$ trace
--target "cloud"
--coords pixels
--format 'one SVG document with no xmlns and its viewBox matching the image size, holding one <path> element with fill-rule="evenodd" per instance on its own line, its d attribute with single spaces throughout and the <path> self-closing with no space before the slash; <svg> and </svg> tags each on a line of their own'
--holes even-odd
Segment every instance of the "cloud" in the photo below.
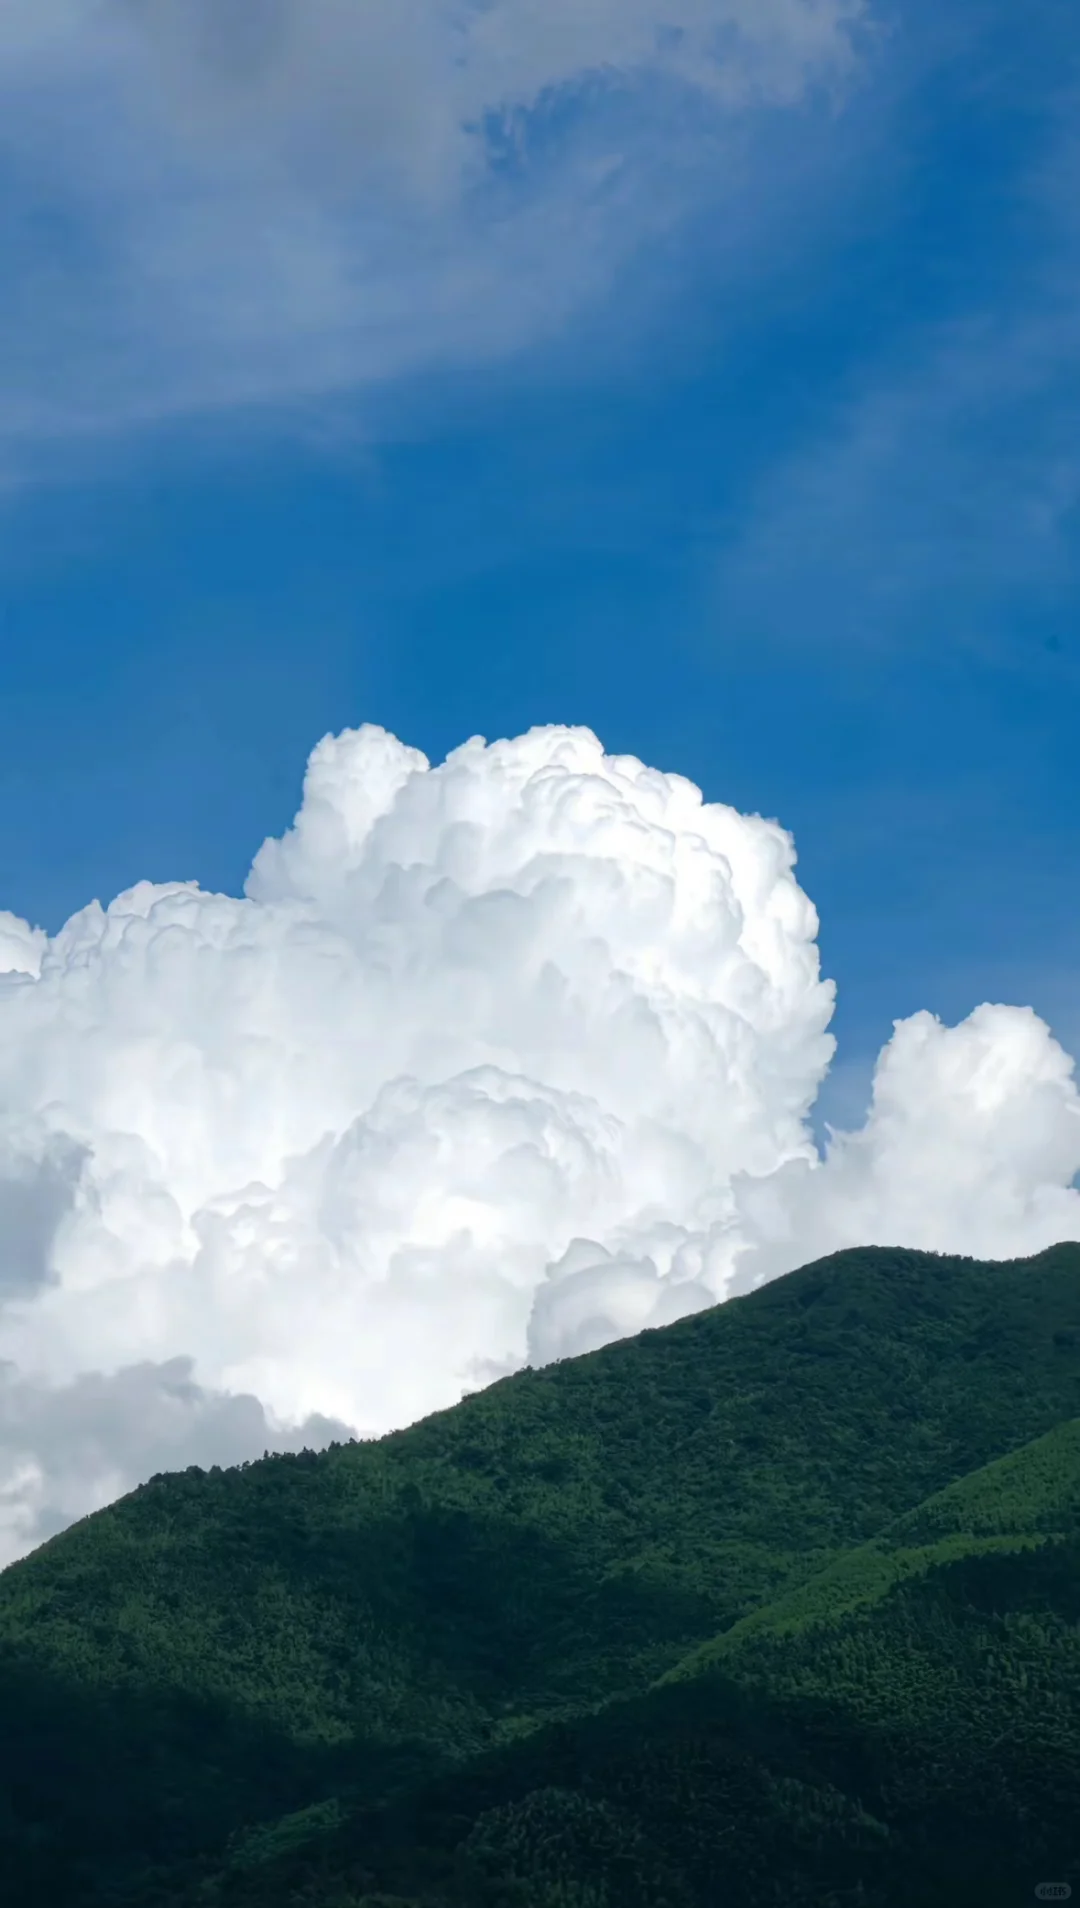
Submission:
<svg viewBox="0 0 1080 1908">
<path fill-rule="evenodd" d="M 1071 1184 L 1080 1169 L 1080 1102 L 1073 1076 L 1074 1064 L 1032 1009 L 982 1004 L 956 1027 L 946 1027 L 926 1011 L 899 1022 L 876 1067 L 870 1111 L 861 1131 L 833 1135 L 824 1163 L 793 1161 L 763 1183 L 738 1188 L 739 1216 L 754 1247 L 743 1263 L 753 1283 L 835 1249 L 871 1242 L 997 1259 L 1028 1255 L 1062 1239 L 1080 1238 L 1080 1195 Z"/>
<path fill-rule="evenodd" d="M 18 1555 L 131 1487 L 133 1452 L 138 1451 L 141 1476 L 188 1466 L 239 1463 L 268 1451 L 297 1450 L 348 1436 L 347 1428 L 317 1416 L 287 1430 L 276 1425 L 253 1396 L 210 1394 L 192 1380 L 192 1360 L 180 1356 L 158 1365 L 141 1362 L 108 1375 L 87 1372 L 68 1384 L 54 1387 L 28 1383 L 10 1366 L 0 1365 L 0 1559 Z"/>
<path fill-rule="evenodd" d="M 914 367 L 875 366 L 861 374 L 862 390 L 840 405 L 823 434 L 774 468 L 746 502 L 744 522 L 720 560 L 718 594 L 724 615 L 775 636 L 793 629 L 792 605 L 810 600 L 819 604 L 831 637 L 886 654 L 897 645 L 940 648 L 943 604 L 948 608 L 947 640 L 986 651 L 1029 637 L 1033 621 L 1067 617 L 1076 581 L 1074 521 L 1080 501 L 1080 463 L 1075 448 L 1080 406 L 1076 367 L 1080 331 L 1073 304 L 1055 310 L 1053 300 L 1035 297 L 1030 311 L 979 316 L 934 328 L 923 340 Z M 1080 257 L 1076 258 L 1073 290 L 1080 284 Z"/>
<path fill-rule="evenodd" d="M 39 971 L 42 958 L 47 945 L 47 936 L 43 930 L 34 928 L 8 911 L 0 910 L 0 973 L 23 973 L 35 976 Z"/>
<path fill-rule="evenodd" d="M 844 83 L 865 0 L 676 0 L 666 11 L 645 0 L 111 0 L 89 10 L 74 0 L 8 0 L 0 19 L 0 175 L 4 182 L 5 315 L 0 333 L 0 434 L 13 446 L 222 406 L 296 400 L 417 369 L 496 355 L 551 334 L 641 243 L 684 210 L 692 174 L 724 168 L 723 128 L 794 105 L 815 88 Z"/>
<path fill-rule="evenodd" d="M 24 1126 L 16 1139 L 0 1146 L 0 1302 L 9 1295 L 32 1292 L 49 1280 L 52 1250 L 61 1221 L 74 1204 L 76 1187 L 85 1161 L 85 1152 L 66 1138 L 39 1127 L 35 1135 Z M 18 1129 L 18 1119 L 10 1123 Z"/>
<path fill-rule="evenodd" d="M 312 754 L 294 828 L 258 851 L 242 899 L 149 882 L 73 917 L 27 970 L 0 975 L 0 1101 L 6 1108 L 0 1214 L 8 1274 L 0 1284 L 0 1358 L 7 1370 L 0 1466 L 8 1556 L 156 1469 L 258 1454 L 276 1439 L 327 1436 L 326 1421 L 370 1435 L 405 1423 L 518 1366 L 573 1353 L 701 1308 L 839 1245 L 880 1242 L 1007 1256 L 1080 1234 L 1080 1105 L 1069 1059 L 1030 1009 L 983 1005 L 957 1028 L 920 1014 L 898 1025 L 879 1062 L 867 1124 L 817 1152 L 808 1119 L 832 1055 L 833 986 L 819 975 L 816 911 L 795 880 L 793 843 L 779 824 L 710 803 L 686 780 L 604 752 L 591 732 L 551 727 L 490 745 L 473 738 L 436 767 L 381 729 L 325 737 Z M 16 950 L 39 943 L 10 930 Z"/>
<path fill-rule="evenodd" d="M 1076 526 L 1080 503 L 1080 216 L 1080 146 L 1075 85 L 1045 79 L 1038 100 L 1038 150 L 1010 175 L 1010 199 L 1025 215 L 1019 238 L 1012 216 L 995 225 L 993 279 L 976 244 L 968 267 L 973 287 L 948 314 L 921 309 L 853 365 L 815 429 L 746 490 L 717 565 L 714 611 L 721 620 L 784 643 L 806 640 L 805 604 L 814 604 L 827 637 L 881 654 L 961 645 L 996 657 L 1032 659 L 1032 632 L 1050 632 L 1050 649 L 1068 646 L 1078 576 Z M 1047 46 L 1047 58 L 1066 70 L 1077 66 L 1072 37 Z"/>
</svg>

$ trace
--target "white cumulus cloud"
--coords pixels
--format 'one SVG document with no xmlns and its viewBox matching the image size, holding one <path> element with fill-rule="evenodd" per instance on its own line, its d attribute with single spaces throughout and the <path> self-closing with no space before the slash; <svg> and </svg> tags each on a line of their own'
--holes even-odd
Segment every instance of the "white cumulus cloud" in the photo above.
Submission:
<svg viewBox="0 0 1080 1908">
<path fill-rule="evenodd" d="M 1069 1059 L 1030 1009 L 984 1005 L 953 1029 L 924 1014 L 899 1024 L 879 1063 L 867 1124 L 817 1153 L 807 1119 L 832 1055 L 833 986 L 819 976 L 816 911 L 795 880 L 793 842 L 778 824 L 705 801 L 689 781 L 604 752 L 591 732 L 551 727 L 490 745 L 474 738 L 436 767 L 381 729 L 327 736 L 313 752 L 294 828 L 258 852 L 242 899 L 149 882 L 74 916 L 52 940 L 4 916 L 0 952 L 0 1554 L 10 1556 L 155 1470 L 402 1425 L 508 1370 L 586 1349 L 706 1306 L 840 1245 L 879 1242 L 1006 1257 L 1080 1234 L 1080 1105 Z"/>
<path fill-rule="evenodd" d="M 8 911 L 0 910 L 0 974 L 7 972 L 38 974 L 48 937 L 41 929 L 34 928 Z"/>
</svg>

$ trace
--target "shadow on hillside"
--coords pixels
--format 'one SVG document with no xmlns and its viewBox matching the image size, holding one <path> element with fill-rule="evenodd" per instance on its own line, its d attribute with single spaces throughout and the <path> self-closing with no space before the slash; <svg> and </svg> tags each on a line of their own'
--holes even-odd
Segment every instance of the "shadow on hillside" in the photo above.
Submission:
<svg viewBox="0 0 1080 1908">
<path fill-rule="evenodd" d="M 624 1908 L 825 1908 L 952 1908 L 956 1902 L 1013 1908 L 1045 1878 L 1080 1881 L 1074 1802 L 1080 1790 L 1080 1750 L 1069 1722 L 1076 1676 L 1061 1689 L 1063 1709 L 1055 1725 L 1043 1691 L 1025 1669 L 1033 1633 L 1008 1613 L 1042 1614 L 1041 1660 L 1047 1669 L 1058 1658 L 1052 1639 L 1075 1620 L 1078 1546 L 1071 1542 L 1016 1556 L 985 1556 L 943 1566 L 930 1581 L 906 1584 L 864 1624 L 857 1616 L 830 1629 L 836 1697 L 801 1693 L 814 1676 L 822 1635 L 780 1642 L 774 1662 L 784 1687 L 770 1688 L 767 1663 L 750 1682 L 715 1673 L 612 1704 L 596 1715 L 561 1722 L 419 1785 L 380 1809 L 361 1809 L 314 1853 L 304 1850 L 256 1875 L 231 1876 L 220 1899 L 226 1908 L 283 1908 L 294 1901 L 333 1902 L 354 1897 L 319 1892 L 318 1873 L 349 1888 L 384 1888 L 399 1898 L 471 1908 L 532 1907 L 550 1900 L 537 1878 L 547 1866 L 554 1900 L 601 1902 Z M 921 1639 L 943 1699 L 922 1716 L 904 1702 L 913 1636 Z M 984 1679 L 981 1645 L 988 1633 L 1003 1656 L 993 1694 Z M 948 1695 L 947 1672 L 958 1663 L 967 1671 L 959 1692 Z"/>
<path fill-rule="evenodd" d="M 316 1541 L 279 1530 L 272 1547 L 275 1572 L 311 1631 L 296 1638 L 298 1653 L 320 1650 L 320 1608 L 360 1601 L 394 1643 L 395 1698 L 364 1688 L 370 1657 L 357 1670 L 339 1655 L 331 1669 L 346 1685 L 354 1726 L 349 1740 L 306 1741 L 236 1702 L 169 1685 L 162 1672 L 128 1667 L 125 1684 L 105 1684 L 93 1644 L 108 1661 L 116 1622 L 107 1608 L 95 1619 L 89 1584 L 80 1616 L 85 1667 L 61 1672 L 47 1661 L 50 1639 L 47 1605 L 25 1644 L 0 1650 L 0 1853 L 14 1903 L 73 1904 L 157 1900 L 147 1871 L 198 1874 L 205 1858 L 219 1857 L 233 1834 L 338 1792 L 355 1808 L 428 1781 L 441 1769 L 484 1748 L 522 1705 L 526 1715 L 595 1704 L 612 1688 L 640 1686 L 710 1629 L 709 1601 L 628 1576 L 609 1584 L 594 1582 L 574 1549 L 512 1522 L 417 1507 L 358 1529 L 321 1531 Z M 364 1721 L 377 1696 L 379 1713 L 397 1719 L 392 1735 Z M 271 1638 L 263 1671 L 270 1706 L 275 1643 Z M 257 1647 L 258 1639 L 240 1629 L 236 1648 Z M 208 1654 L 203 1673 L 212 1678 L 216 1660 Z"/>
<path fill-rule="evenodd" d="M 716 1596 L 629 1569 L 602 1576 L 576 1543 L 556 1538 L 522 1521 L 464 1509 L 426 1506 L 350 1529 L 341 1527 L 321 1532 L 317 1542 L 276 1554 L 276 1567 L 294 1595 L 351 1602 L 359 1590 L 380 1631 L 413 1659 L 418 1680 L 435 1690 L 448 1686 L 469 1692 L 490 1715 L 589 1706 L 613 1694 L 644 1687 L 694 1642 L 715 1632 L 720 1623 Z"/>
<path fill-rule="evenodd" d="M 293 1807 L 332 1786 L 336 1771 L 334 1753 L 296 1746 L 288 1737 L 218 1701 L 174 1691 L 87 1688 L 6 1656 L 0 1660 L 0 1850 L 11 1903 L 65 1908 L 68 1903 L 124 1898 L 124 1886 L 149 1867 L 172 1867 L 221 1848 L 236 1824 Z"/>
</svg>

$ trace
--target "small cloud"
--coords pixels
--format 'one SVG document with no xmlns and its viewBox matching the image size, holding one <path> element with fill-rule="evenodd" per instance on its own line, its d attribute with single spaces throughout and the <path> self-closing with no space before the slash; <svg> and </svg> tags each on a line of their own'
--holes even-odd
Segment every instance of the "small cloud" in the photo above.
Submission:
<svg viewBox="0 0 1080 1908">
<path fill-rule="evenodd" d="M 157 1472 L 239 1463 L 268 1451 L 296 1451 L 350 1438 L 351 1428 L 319 1416 L 285 1429 L 275 1423 L 255 1397 L 206 1390 L 194 1381 L 192 1359 L 178 1356 L 159 1365 L 144 1361 L 108 1375 L 88 1371 L 66 1385 L 54 1386 L 22 1378 L 11 1366 L 0 1366 L 0 1567 L 80 1517 L 123 1494 Z"/>
</svg>

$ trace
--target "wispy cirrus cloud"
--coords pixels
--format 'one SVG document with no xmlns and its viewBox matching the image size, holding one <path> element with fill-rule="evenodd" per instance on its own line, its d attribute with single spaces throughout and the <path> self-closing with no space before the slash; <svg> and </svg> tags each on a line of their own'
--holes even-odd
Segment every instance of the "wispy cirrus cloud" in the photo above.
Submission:
<svg viewBox="0 0 1080 1908">
<path fill-rule="evenodd" d="M 646 0 L 134 0 L 9 0 L 0 19 L 0 234 L 8 281 L 0 315 L 0 434 L 11 445 L 204 408 L 293 398 L 430 366 L 500 354 L 547 335 L 601 288 L 643 240 L 678 217 L 702 172 L 723 173 L 725 136 L 755 113 L 773 113 L 850 78 L 867 0 L 680 0 L 663 12 Z"/>
<path fill-rule="evenodd" d="M 829 635 L 884 658 L 897 648 L 940 650 L 942 635 L 987 657 L 1066 649 L 1080 569 L 1080 145 L 1074 133 L 1076 94 L 1053 85 L 1040 103 L 1045 126 L 1036 157 L 1010 181 L 1011 221 L 1002 221 L 997 246 L 1016 262 L 1004 281 L 955 301 L 948 313 L 918 309 L 849 365 L 819 423 L 748 487 L 728 528 L 718 566 L 718 593 L 725 615 L 784 645 L 796 629 L 805 641 L 816 619 Z"/>
</svg>

